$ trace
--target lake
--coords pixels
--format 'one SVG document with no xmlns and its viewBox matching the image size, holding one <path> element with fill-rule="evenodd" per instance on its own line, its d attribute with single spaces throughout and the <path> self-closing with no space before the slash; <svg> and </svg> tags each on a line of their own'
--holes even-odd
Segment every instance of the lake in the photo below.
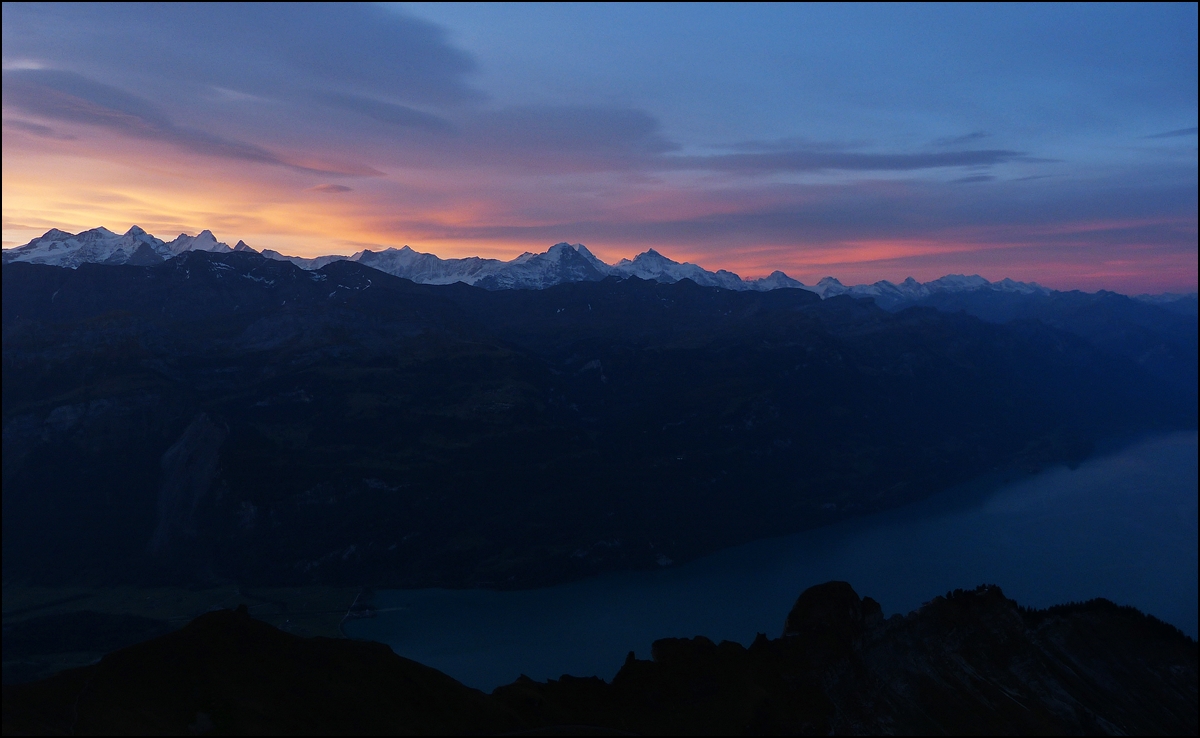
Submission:
<svg viewBox="0 0 1200 738">
<path fill-rule="evenodd" d="M 907 507 L 790 536 L 746 544 L 682 565 L 651 571 L 612 574 L 545 589 L 503 592 L 484 590 L 389 590 L 376 593 L 377 618 L 347 621 L 343 629 L 351 637 L 386 642 L 398 654 L 438 669 L 471 686 L 488 691 L 525 673 L 538 681 L 563 675 L 613 677 L 631 649 L 646 659 L 654 639 L 697 635 L 749 644 L 759 631 L 776 638 L 797 595 L 809 586 L 831 580 L 848 580 L 860 595 L 878 599 L 887 615 L 908 612 L 945 591 L 993 582 L 1023 605 L 1039 607 L 1100 597 L 1135 606 L 1197 637 L 1197 432 L 1186 432 L 1148 439 L 1109 455 L 1089 460 L 1073 471 L 1061 466 L 1004 486 L 979 484 L 946 492 Z"/>
</svg>

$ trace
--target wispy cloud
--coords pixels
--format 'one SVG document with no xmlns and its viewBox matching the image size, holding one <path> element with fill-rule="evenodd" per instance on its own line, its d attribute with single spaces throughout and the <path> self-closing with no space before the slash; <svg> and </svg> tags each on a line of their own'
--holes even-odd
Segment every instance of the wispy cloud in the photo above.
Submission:
<svg viewBox="0 0 1200 738">
<path fill-rule="evenodd" d="M 1151 135 L 1145 136 L 1142 138 L 1151 139 L 1158 139 L 1191 136 L 1197 135 L 1198 129 L 1197 127 L 1193 127 L 1187 128 L 1173 130 Z"/>
<path fill-rule="evenodd" d="M 3 126 L 47 139 L 68 141 L 73 140 L 77 140 L 75 136 L 59 132 L 52 127 L 27 121 L 7 118 L 3 120 Z"/>
<path fill-rule="evenodd" d="M 304 191 L 322 193 L 331 193 L 333 194 L 351 192 L 353 188 L 343 185 L 327 183 L 307 188 Z"/>
<path fill-rule="evenodd" d="M 407 106 L 359 95 L 337 92 L 313 92 L 313 98 L 332 107 L 356 113 L 378 121 L 400 127 L 420 129 L 437 132 L 450 132 L 454 130 L 453 124 L 445 118 Z"/>
<path fill-rule="evenodd" d="M 994 181 L 996 177 L 992 175 L 972 175 L 951 180 L 951 184 L 968 184 Z"/>
<path fill-rule="evenodd" d="M 975 131 L 961 136 L 940 138 L 932 142 L 934 146 L 961 146 L 972 145 L 984 139 L 991 137 L 991 134 L 983 131 Z"/>
<path fill-rule="evenodd" d="M 802 151 L 815 151 L 838 152 L 860 149 L 866 146 L 868 142 L 856 141 L 825 141 L 813 140 L 803 137 L 793 136 L 772 140 L 758 140 L 744 141 L 713 148 L 752 153 Z"/>
<path fill-rule="evenodd" d="M 997 149 L 920 153 L 868 153 L 844 151 L 795 151 L 755 154 L 748 153 L 711 156 L 688 156 L 664 157 L 660 162 L 665 166 L 678 169 L 702 169 L 740 173 L 805 172 L 842 170 L 847 171 L 908 171 L 952 167 L 969 167 L 995 165 L 1015 161 L 1032 161 L 1032 157 L 1023 152 Z"/>
<path fill-rule="evenodd" d="M 74 72 L 44 69 L 9 69 L 3 71 L 4 101 L 34 116 L 58 121 L 99 127 L 136 139 L 161 141 L 196 154 L 294 168 L 309 171 L 342 174 L 367 174 L 369 170 L 326 169 L 296 164 L 258 145 L 217 136 L 198 129 L 174 124 L 165 114 L 149 102 L 115 87 L 94 81 Z"/>
</svg>

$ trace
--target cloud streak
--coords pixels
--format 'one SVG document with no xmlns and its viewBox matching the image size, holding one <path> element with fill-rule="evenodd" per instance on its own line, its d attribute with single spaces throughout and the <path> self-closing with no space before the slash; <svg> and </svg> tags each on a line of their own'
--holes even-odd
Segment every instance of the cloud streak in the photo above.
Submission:
<svg viewBox="0 0 1200 738">
<path fill-rule="evenodd" d="M 410 128 L 441 133 L 454 132 L 454 126 L 450 121 L 443 117 L 407 106 L 375 99 L 369 97 L 338 92 L 315 92 L 311 95 L 318 101 L 332 107 L 359 114 L 384 123 L 403 128 Z"/>
<path fill-rule="evenodd" d="M 1190 128 L 1186 128 L 1173 130 L 1147 136 L 1143 137 L 1149 139 L 1159 139 L 1192 136 L 1197 135 L 1198 129 L 1197 127 L 1192 127 Z"/>
<path fill-rule="evenodd" d="M 984 139 L 991 137 L 991 134 L 983 131 L 976 131 L 964 135 L 952 137 L 944 137 L 934 141 L 932 145 L 939 146 L 959 146 L 972 145 Z"/>
<path fill-rule="evenodd" d="M 69 141 L 76 140 L 75 136 L 58 132 L 52 127 L 27 121 L 6 118 L 2 121 L 4 126 L 43 138 L 64 141 Z"/>
<path fill-rule="evenodd" d="M 287 167 L 329 174 L 370 174 L 370 169 L 327 169 L 295 164 L 258 145 L 217 136 L 195 128 L 176 125 L 162 112 L 147 101 L 114 87 L 96 82 L 73 72 L 44 69 L 9 69 L 3 71 L 3 89 L 5 102 L 29 114 L 47 119 L 104 128 L 130 138 L 163 142 L 200 155 Z M 52 130 L 45 126 L 25 124 L 24 129 L 42 136 L 41 129 Z"/>
<path fill-rule="evenodd" d="M 780 172 L 849 171 L 910 171 L 943 168 L 989 166 L 1018 161 L 1041 161 L 1023 152 L 1007 150 L 965 150 L 963 151 L 923 153 L 867 153 L 844 151 L 793 151 L 756 154 L 748 153 L 698 157 L 671 157 L 662 159 L 665 166 L 676 169 L 695 169 L 752 174 Z"/>
</svg>

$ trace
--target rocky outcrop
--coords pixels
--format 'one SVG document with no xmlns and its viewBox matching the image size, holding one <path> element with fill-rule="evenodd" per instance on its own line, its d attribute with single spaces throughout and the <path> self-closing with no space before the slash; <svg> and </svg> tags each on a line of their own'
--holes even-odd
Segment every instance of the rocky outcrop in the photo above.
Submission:
<svg viewBox="0 0 1200 738">
<path fill-rule="evenodd" d="M 630 657 L 611 684 L 570 678 L 539 684 L 526 680 L 498 689 L 495 694 L 532 722 L 561 722 L 566 715 L 588 716 L 592 723 L 637 733 L 760 734 L 1194 734 L 1197 726 L 1197 644 L 1172 627 L 1138 612 L 1101 600 L 1038 611 L 1023 609 L 992 585 L 939 597 L 912 614 L 883 619 L 878 603 L 859 597 L 846 582 L 832 582 L 804 591 L 789 616 L 783 637 L 771 641 L 761 634 L 748 649 L 730 641 L 716 644 L 704 637 L 656 641 L 650 662 Z"/>
<path fill-rule="evenodd" d="M 774 641 L 761 634 L 750 647 L 703 638 L 660 640 L 653 645 L 651 661 L 630 656 L 613 681 L 565 676 L 541 684 L 523 677 L 488 696 L 468 688 L 441 673 L 392 654 L 379 644 L 290 636 L 236 611 L 210 612 L 178 632 L 110 654 L 99 663 L 32 684 L 4 687 L 4 733 L 283 733 L 726 734 L 1194 734 L 1197 730 L 1197 643 L 1176 629 L 1137 611 L 1102 600 L 1038 610 L 1023 609 L 993 586 L 946 594 L 908 615 L 883 619 L 878 603 L 858 596 L 845 582 L 831 582 L 803 592 L 788 618 L 785 634 Z"/>
</svg>

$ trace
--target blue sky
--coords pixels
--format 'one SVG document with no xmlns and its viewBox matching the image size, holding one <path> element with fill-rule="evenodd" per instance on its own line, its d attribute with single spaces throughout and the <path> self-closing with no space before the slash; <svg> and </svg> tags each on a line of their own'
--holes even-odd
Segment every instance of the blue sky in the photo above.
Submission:
<svg viewBox="0 0 1200 738">
<path fill-rule="evenodd" d="M 153 232 L 213 228 L 219 237 L 306 254 L 405 244 L 445 256 L 511 256 L 561 241 L 581 242 L 610 261 L 653 247 L 674 257 L 754 276 L 779 268 L 807 282 L 830 273 L 850 282 L 961 272 L 1039 281 L 1056 287 L 1131 291 L 1194 290 L 1197 278 L 1197 5 L 415 5 L 194 6 L 4 6 L 4 241 L 10 247 L 49 227 L 123 229 L 135 222 Z"/>
</svg>

